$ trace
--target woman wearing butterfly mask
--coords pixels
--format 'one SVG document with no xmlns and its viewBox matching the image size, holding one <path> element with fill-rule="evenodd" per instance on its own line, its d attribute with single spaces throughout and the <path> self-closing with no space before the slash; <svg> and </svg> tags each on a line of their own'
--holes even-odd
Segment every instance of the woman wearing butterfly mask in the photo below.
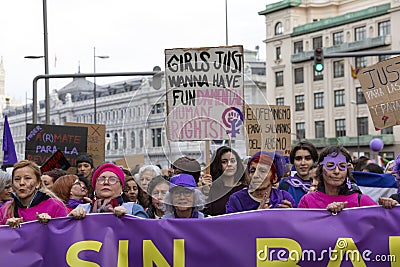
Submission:
<svg viewBox="0 0 400 267">
<path fill-rule="evenodd" d="M 318 191 L 307 194 L 302 197 L 297 208 L 323 208 L 335 213 L 339 212 L 345 208 L 365 206 L 373 206 L 378 204 L 367 195 L 363 194 L 355 187 L 351 183 L 352 179 L 352 174 L 347 165 L 351 162 L 351 156 L 345 148 L 337 146 L 331 146 L 326 148 L 320 153 L 318 163 L 317 173 L 316 175 L 319 180 Z"/>
</svg>

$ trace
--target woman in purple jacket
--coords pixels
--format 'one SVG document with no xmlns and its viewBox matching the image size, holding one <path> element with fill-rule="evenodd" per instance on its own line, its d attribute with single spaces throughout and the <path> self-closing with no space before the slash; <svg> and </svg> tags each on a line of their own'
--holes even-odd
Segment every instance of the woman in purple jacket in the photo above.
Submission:
<svg viewBox="0 0 400 267">
<path fill-rule="evenodd" d="M 293 197 L 286 191 L 277 189 L 272 186 L 277 183 L 283 175 L 285 170 L 285 164 L 283 159 L 280 155 L 266 152 L 258 152 L 251 157 L 248 162 L 247 169 L 249 175 L 250 181 L 249 187 L 241 190 L 231 195 L 227 204 L 226 205 L 226 212 L 231 213 L 243 211 L 262 209 L 277 208 L 292 208 L 295 204 Z"/>
<path fill-rule="evenodd" d="M 15 163 L 12 175 L 12 183 L 15 193 L 12 193 L 12 200 L 3 205 L 0 210 L 0 216 L 1 224 L 5 224 L 14 228 L 19 227 L 21 223 L 38 219 L 42 223 L 47 223 L 50 218 L 63 217 L 67 215 L 68 211 L 64 204 L 59 200 L 55 196 L 52 192 L 42 187 L 40 170 L 36 163 L 27 160 L 23 160 Z"/>
</svg>

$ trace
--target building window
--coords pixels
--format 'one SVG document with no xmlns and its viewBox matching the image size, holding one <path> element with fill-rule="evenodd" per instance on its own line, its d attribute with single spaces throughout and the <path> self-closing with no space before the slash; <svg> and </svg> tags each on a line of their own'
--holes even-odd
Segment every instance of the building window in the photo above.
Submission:
<svg viewBox="0 0 400 267">
<path fill-rule="evenodd" d="M 134 149 L 136 145 L 136 138 L 135 133 L 133 130 L 131 133 L 131 148 Z"/>
<path fill-rule="evenodd" d="M 340 61 L 335 61 L 333 62 L 334 72 L 334 78 L 343 77 L 344 77 L 344 60 L 338 60 Z"/>
<path fill-rule="evenodd" d="M 278 98 L 276 98 L 276 105 L 283 106 L 284 104 L 284 98 L 282 97 Z"/>
<path fill-rule="evenodd" d="M 334 92 L 334 96 L 335 100 L 334 105 L 335 107 L 344 106 L 345 106 L 345 90 L 343 89 L 339 90 L 335 90 Z"/>
<path fill-rule="evenodd" d="M 126 133 L 124 132 L 123 131 L 122 141 L 123 145 L 123 149 L 126 149 L 127 147 Z"/>
<path fill-rule="evenodd" d="M 295 111 L 303 111 L 304 109 L 304 95 L 297 95 L 299 96 L 295 96 Z"/>
<path fill-rule="evenodd" d="M 356 87 L 356 103 L 359 104 L 364 104 L 366 103 L 366 99 L 363 93 L 362 88 L 363 87 Z"/>
<path fill-rule="evenodd" d="M 282 86 L 284 85 L 283 80 L 283 71 L 277 71 L 276 73 L 275 71 L 276 87 Z"/>
<path fill-rule="evenodd" d="M 379 23 L 378 24 L 378 36 L 383 36 L 390 35 L 390 30 L 391 24 L 390 26 L 390 21 L 384 21 Z"/>
<path fill-rule="evenodd" d="M 118 133 L 115 133 L 114 136 L 114 149 L 117 150 L 118 150 Z"/>
<path fill-rule="evenodd" d="M 139 144 L 140 148 L 142 148 L 144 144 L 144 141 L 143 130 L 140 130 L 139 135 Z"/>
<path fill-rule="evenodd" d="M 303 122 L 299 123 L 296 123 L 296 135 L 297 139 L 305 139 L 305 123 Z"/>
<path fill-rule="evenodd" d="M 153 147 L 160 147 L 162 146 L 161 139 L 161 128 L 155 128 L 157 129 L 152 129 L 152 141 Z"/>
<path fill-rule="evenodd" d="M 366 39 L 366 27 L 364 26 L 362 27 L 355 28 L 355 41 L 361 41 L 365 39 Z"/>
<path fill-rule="evenodd" d="M 315 138 L 324 138 L 325 136 L 325 121 L 316 121 L 315 124 Z"/>
<path fill-rule="evenodd" d="M 320 93 L 314 93 L 314 109 L 320 109 L 324 108 L 324 96 L 323 92 L 318 92 Z"/>
<path fill-rule="evenodd" d="M 393 134 L 393 126 L 391 126 L 387 128 L 381 130 L 381 134 Z"/>
<path fill-rule="evenodd" d="M 303 52 L 303 41 L 296 41 L 298 42 L 294 42 L 294 54 L 300 53 Z"/>
<path fill-rule="evenodd" d="M 379 55 L 379 62 L 382 61 L 386 60 L 391 58 L 391 55 Z"/>
<path fill-rule="evenodd" d="M 108 152 L 111 148 L 111 141 L 110 140 L 111 138 L 109 133 L 107 133 L 106 137 L 106 141 L 108 141 L 107 144 L 106 148 Z"/>
<path fill-rule="evenodd" d="M 299 84 L 304 82 L 304 74 L 303 67 L 299 68 L 294 69 L 295 83 L 295 84 Z"/>
<path fill-rule="evenodd" d="M 315 65 L 313 65 L 313 79 L 314 81 L 318 81 L 323 80 L 323 72 L 319 72 L 315 71 Z"/>
<path fill-rule="evenodd" d="M 281 53 L 281 47 L 276 47 L 276 60 L 280 60 L 282 56 Z"/>
<path fill-rule="evenodd" d="M 333 33 L 333 45 L 335 46 L 343 44 L 344 40 L 344 35 L 342 30 L 341 32 L 339 32 Z"/>
<path fill-rule="evenodd" d="M 346 136 L 346 132 L 345 119 L 337 119 L 339 120 L 335 120 L 336 137 L 345 136 Z"/>
<path fill-rule="evenodd" d="M 358 135 L 368 135 L 368 117 L 359 117 L 361 118 L 357 118 L 357 123 Z"/>
<path fill-rule="evenodd" d="M 278 22 L 277 24 L 276 22 L 275 29 L 275 35 L 279 35 L 283 34 L 283 30 L 284 31 L 282 22 Z"/>
<path fill-rule="evenodd" d="M 366 56 L 362 56 L 360 57 L 355 57 L 355 66 L 356 70 L 358 68 L 365 68 L 367 65 L 367 58 Z"/>
<path fill-rule="evenodd" d="M 164 103 L 159 103 L 152 106 L 151 114 L 158 114 L 163 113 L 164 105 Z"/>
<path fill-rule="evenodd" d="M 313 38 L 313 49 L 315 50 L 317 48 L 323 47 L 322 38 L 322 36 L 317 37 Z"/>
</svg>

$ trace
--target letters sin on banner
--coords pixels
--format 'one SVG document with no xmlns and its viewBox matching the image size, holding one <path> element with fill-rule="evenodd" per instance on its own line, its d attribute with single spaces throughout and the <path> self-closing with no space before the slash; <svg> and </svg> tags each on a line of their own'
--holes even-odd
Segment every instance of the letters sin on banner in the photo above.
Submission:
<svg viewBox="0 0 400 267">
<path fill-rule="evenodd" d="M 396 57 L 378 63 L 374 65 L 361 69 L 358 73 L 358 78 L 362 87 L 370 112 L 376 130 L 378 130 L 400 124 L 400 57 Z"/>
<path fill-rule="evenodd" d="M 167 131 L 168 140 L 175 141 L 199 141 L 207 139 L 216 140 L 236 139 L 243 136 L 244 75 L 243 46 L 225 46 L 223 47 L 183 48 L 165 49 L 165 65 L 168 124 Z"/>
<path fill-rule="evenodd" d="M 62 218 L 52 219 L 46 226 L 36 222 L 23 223 L 21 228 L 13 229 L 7 226 L 0 227 L 0 266 L 36 267 L 41 266 L 143 266 L 147 267 L 156 266 L 192 267 L 251 266 L 263 267 L 276 266 L 304 266 L 311 267 L 334 266 L 338 267 L 359 266 L 398 266 L 400 259 L 400 229 L 398 225 L 400 214 L 400 206 L 390 210 L 379 207 L 346 209 L 335 216 L 326 210 L 296 209 L 283 209 L 261 210 L 203 219 L 170 219 L 156 220 L 136 218 L 128 215 L 118 218 L 112 214 L 88 214 L 84 220 L 75 220 L 71 218 Z"/>
<path fill-rule="evenodd" d="M 289 155 L 291 147 L 291 120 L 290 106 L 266 105 L 246 105 L 245 115 L 247 139 L 247 148 L 248 152 L 247 155 L 252 155 L 260 151 L 274 152 L 279 151 L 281 155 Z"/>
<path fill-rule="evenodd" d="M 35 162 L 39 165 L 43 165 L 49 157 L 58 150 L 62 152 L 72 167 L 76 165 L 76 157 L 83 153 L 87 153 L 87 141 L 88 131 L 87 127 L 66 126 L 39 124 L 27 124 L 26 131 L 26 140 L 25 158 Z"/>
</svg>

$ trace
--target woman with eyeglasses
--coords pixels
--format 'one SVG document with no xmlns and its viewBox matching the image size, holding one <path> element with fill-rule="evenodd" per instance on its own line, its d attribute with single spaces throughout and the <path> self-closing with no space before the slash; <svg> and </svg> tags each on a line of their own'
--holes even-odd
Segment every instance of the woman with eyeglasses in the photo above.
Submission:
<svg viewBox="0 0 400 267">
<path fill-rule="evenodd" d="M 11 200 L 11 193 L 13 192 L 12 185 L 12 178 L 10 174 L 6 172 L 2 171 L 0 171 L 0 207 L 4 205 L 7 201 Z"/>
<path fill-rule="evenodd" d="M 122 169 L 114 164 L 110 163 L 106 163 L 99 166 L 92 176 L 92 186 L 94 190 L 94 200 L 90 203 L 78 205 L 69 215 L 77 219 L 81 219 L 85 217 L 87 213 L 93 213 L 112 212 L 119 217 L 125 214 L 129 214 L 144 218 L 149 218 L 141 206 L 133 202 L 123 202 L 122 194 L 122 190 L 124 182 L 124 173 Z"/>
<path fill-rule="evenodd" d="M 164 208 L 166 213 L 161 219 L 176 218 L 203 218 L 206 216 L 199 210 L 202 210 L 204 206 L 205 202 L 204 195 L 197 187 L 195 180 L 192 175 L 183 173 L 171 177 L 170 182 L 169 190 L 164 199 Z"/>
<path fill-rule="evenodd" d="M 148 186 L 149 201 L 150 201 L 149 207 L 146 211 L 146 212 L 151 219 L 161 219 L 161 217 L 165 214 L 164 207 L 164 199 L 169 189 L 169 182 L 162 176 L 155 176 L 150 182 Z"/>
<path fill-rule="evenodd" d="M 249 178 L 250 179 L 248 188 L 245 188 L 231 195 L 226 206 L 226 213 L 231 213 L 252 210 L 278 208 L 292 208 L 294 204 L 294 201 L 291 195 L 286 191 L 277 189 L 273 185 L 279 182 L 280 178 L 283 176 L 286 167 L 283 159 L 279 154 L 266 152 L 257 152 L 248 160 L 247 170 Z"/>
<path fill-rule="evenodd" d="M 66 205 L 70 212 L 80 204 L 87 203 L 91 202 L 90 198 L 88 198 L 88 180 L 81 175 L 79 176 L 71 174 L 70 175 L 66 175 L 59 177 L 53 185 L 52 190 L 63 202 Z"/>
<path fill-rule="evenodd" d="M 373 206 L 378 204 L 367 195 L 361 193 L 357 188 L 352 185 L 352 173 L 349 169 L 348 166 L 351 161 L 351 157 L 349 153 L 345 148 L 337 146 L 331 146 L 324 149 L 320 154 L 318 162 L 318 167 L 316 175 L 319 181 L 318 186 L 318 191 L 312 192 L 303 196 L 297 208 L 317 208 L 326 209 L 334 213 L 339 212 L 345 208 L 368 206 Z M 397 201 L 386 198 L 380 198 L 379 202 L 386 208 L 390 208 L 396 205 Z"/>
<path fill-rule="evenodd" d="M 311 186 L 311 182 L 309 174 L 311 165 L 318 160 L 318 154 L 317 150 L 313 144 L 307 141 L 302 141 L 295 145 L 292 149 L 290 153 L 290 162 L 296 170 L 296 173 L 290 177 L 282 179 L 279 185 L 279 189 L 287 191 L 291 194 L 295 201 L 295 207 L 297 206 L 300 200 L 304 195 L 308 193 Z"/>
</svg>

